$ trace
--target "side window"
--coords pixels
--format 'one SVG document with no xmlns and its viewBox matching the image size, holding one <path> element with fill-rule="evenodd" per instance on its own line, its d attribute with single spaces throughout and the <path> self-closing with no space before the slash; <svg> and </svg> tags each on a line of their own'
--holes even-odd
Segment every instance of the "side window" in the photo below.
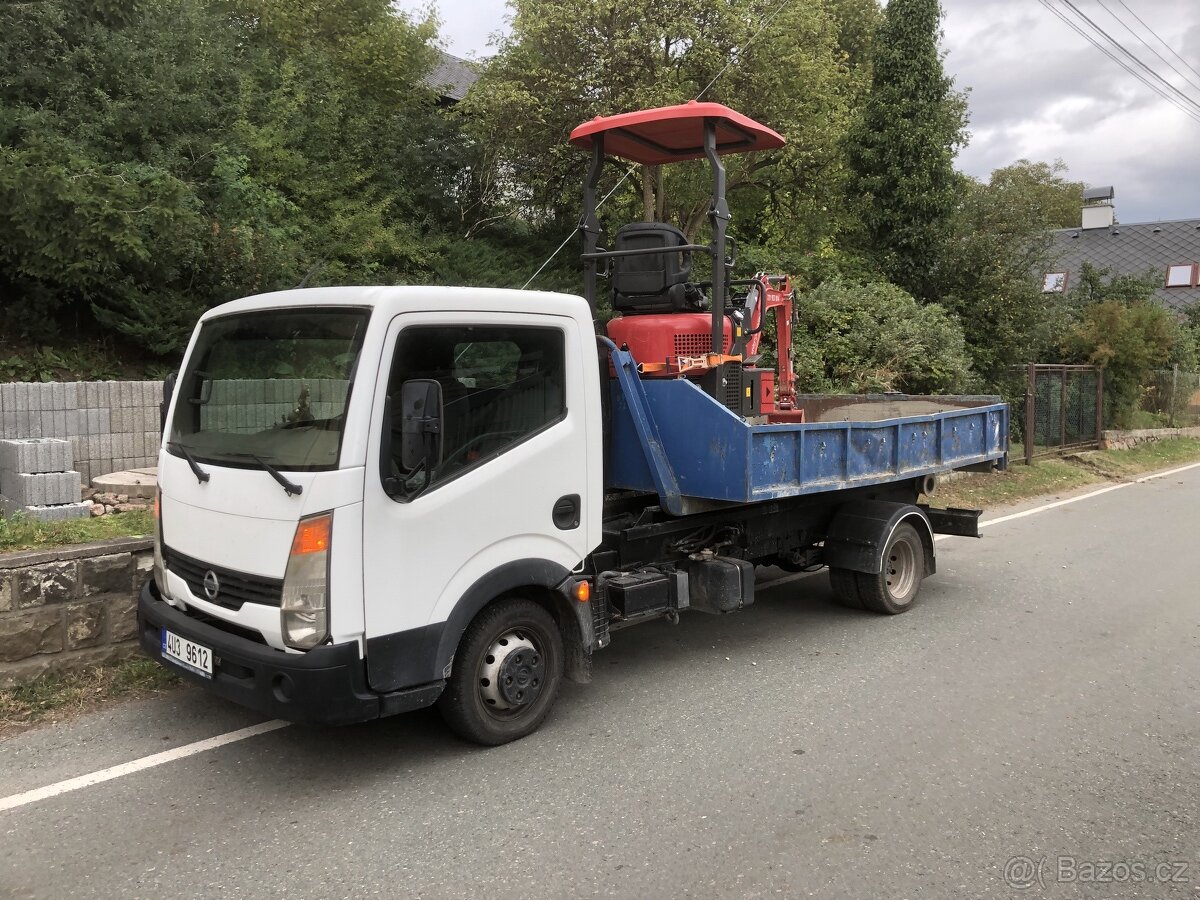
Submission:
<svg viewBox="0 0 1200 900">
<path fill-rule="evenodd" d="M 392 474 L 400 479 L 408 496 L 448 480 L 465 470 L 480 465 L 562 417 L 565 412 L 564 333 L 551 327 L 481 326 L 415 326 L 404 329 L 398 337 L 387 388 L 393 400 Z M 409 379 L 434 379 L 443 386 L 442 461 L 426 471 L 406 472 L 400 468 L 400 388 Z"/>
</svg>

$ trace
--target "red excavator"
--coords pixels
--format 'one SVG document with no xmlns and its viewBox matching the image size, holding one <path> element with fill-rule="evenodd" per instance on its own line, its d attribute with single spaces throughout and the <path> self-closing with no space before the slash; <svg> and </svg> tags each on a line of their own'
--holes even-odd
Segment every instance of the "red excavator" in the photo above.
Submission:
<svg viewBox="0 0 1200 900">
<path fill-rule="evenodd" d="M 606 273 L 611 279 L 613 309 L 619 314 L 606 326 L 609 338 L 639 361 L 639 372 L 648 377 L 686 377 L 697 380 L 707 393 L 741 416 L 774 422 L 804 422 L 804 411 L 797 409 L 791 343 L 794 296 L 789 277 L 760 273 L 749 279 L 732 280 L 736 242 L 725 233 L 729 217 L 725 194 L 724 154 L 770 150 L 784 145 L 783 136 L 721 104 L 692 101 L 685 104 L 597 118 L 574 129 L 570 143 L 593 152 L 584 194 L 584 212 L 580 227 L 584 237 L 585 296 L 596 309 L 598 277 Z M 606 155 L 653 166 L 707 157 L 714 178 L 709 216 L 713 231 L 711 244 L 690 244 L 682 231 L 668 223 L 644 222 L 624 225 L 615 233 L 612 250 L 601 250 L 596 194 Z M 776 371 L 756 367 L 767 313 L 775 309 Z M 710 256 L 712 273 L 708 281 L 692 280 L 693 253 Z M 731 300 L 731 291 L 746 289 L 741 305 Z"/>
</svg>

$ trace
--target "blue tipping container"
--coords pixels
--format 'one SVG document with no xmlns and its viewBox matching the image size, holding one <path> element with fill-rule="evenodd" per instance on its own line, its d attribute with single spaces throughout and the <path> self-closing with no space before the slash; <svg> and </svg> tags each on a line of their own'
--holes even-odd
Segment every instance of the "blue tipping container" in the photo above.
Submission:
<svg viewBox="0 0 1200 900">
<path fill-rule="evenodd" d="M 684 514 L 688 498 L 745 503 L 892 482 L 972 466 L 1007 463 L 1008 407 L 1002 402 L 973 397 L 965 407 L 966 398 L 944 398 L 946 407 L 939 411 L 868 421 L 826 421 L 791 424 L 750 424 L 686 379 L 641 379 L 634 360 L 627 351 L 611 351 L 617 377 L 612 383 L 611 449 L 606 478 L 608 488 L 656 491 L 668 513 Z M 887 395 L 878 400 L 901 411 L 907 403 L 928 408 L 937 398 L 914 400 Z"/>
</svg>

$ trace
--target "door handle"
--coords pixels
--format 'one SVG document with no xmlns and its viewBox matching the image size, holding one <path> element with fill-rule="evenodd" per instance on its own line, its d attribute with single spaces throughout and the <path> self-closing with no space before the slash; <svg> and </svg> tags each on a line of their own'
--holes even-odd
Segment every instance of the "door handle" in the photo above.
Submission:
<svg viewBox="0 0 1200 900">
<path fill-rule="evenodd" d="M 579 527 L 580 521 L 580 495 L 574 494 L 561 497 L 555 502 L 552 513 L 552 519 L 555 526 L 561 530 L 570 530 Z"/>
</svg>

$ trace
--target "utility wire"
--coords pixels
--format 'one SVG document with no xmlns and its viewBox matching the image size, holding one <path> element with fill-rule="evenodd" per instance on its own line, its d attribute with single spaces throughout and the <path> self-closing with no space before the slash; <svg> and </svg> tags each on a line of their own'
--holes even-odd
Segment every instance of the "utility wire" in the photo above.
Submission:
<svg viewBox="0 0 1200 900">
<path fill-rule="evenodd" d="M 1148 80 L 1139 72 L 1122 59 L 1114 54 L 1094 37 L 1056 8 L 1047 0 L 1038 0 L 1042 5 L 1065 24 L 1111 60 L 1120 66 L 1128 73 L 1144 85 L 1154 91 L 1167 102 L 1199 122 L 1200 118 L 1192 113 L 1190 109 L 1180 103 L 1156 84 Z"/>
<path fill-rule="evenodd" d="M 1079 35 L 1136 79 L 1154 91 L 1166 101 L 1200 124 L 1200 117 L 1188 107 L 1182 104 L 1155 83 L 1148 80 L 1139 72 L 1122 59 L 1114 54 L 1094 37 L 1050 3 L 1050 0 L 1038 0 L 1043 6 Z"/>
<path fill-rule="evenodd" d="M 1097 0 L 1098 5 L 1103 9 L 1128 32 L 1170 69 L 1184 81 L 1188 88 L 1200 88 L 1200 84 L 1196 83 L 1138 34 L 1134 30 L 1121 16 L 1106 5 L 1105 0 Z M 1154 37 L 1158 38 L 1159 42 L 1166 44 L 1148 26 L 1144 26 Z"/>
<path fill-rule="evenodd" d="M 1117 0 L 1145 29 L 1177 59 L 1196 76 L 1200 79 L 1200 71 L 1198 71 L 1183 57 L 1168 44 L 1133 10 L 1122 0 Z"/>
<path fill-rule="evenodd" d="M 1076 6 L 1072 0 L 1059 0 L 1062 4 L 1074 12 L 1077 17 L 1088 25 L 1118 51 L 1143 70 L 1196 112 L 1200 113 L 1200 104 L 1175 86 L 1125 47 Z"/>
<path fill-rule="evenodd" d="M 570 232 L 560 245 L 554 251 L 539 267 L 522 286 L 522 290 L 528 287 L 534 280 L 558 254 L 575 236 L 577 228 Z M 635 169 L 629 168 L 622 177 L 597 204 L 596 209 L 598 210 L 632 174 Z"/>
<path fill-rule="evenodd" d="M 749 46 L 755 41 L 791 0 L 781 0 L 777 7 L 764 18 L 759 27 L 751 37 L 732 55 L 729 60 L 697 95 L 694 99 L 698 101 L 705 95 L 730 67 L 738 63 Z M 558 247 L 539 267 L 521 288 L 525 289 L 541 273 L 566 246 L 576 234 L 577 228 L 572 230 Z M 599 202 L 596 207 L 597 212 L 609 198 L 635 171 L 631 167 L 614 186 Z"/>
<path fill-rule="evenodd" d="M 697 101 L 707 93 L 725 72 L 730 67 L 741 60 L 742 55 L 749 47 L 762 33 L 791 0 L 783 0 L 768 16 L 765 16 L 758 29 L 736 52 L 725 65 L 695 97 Z"/>
</svg>

